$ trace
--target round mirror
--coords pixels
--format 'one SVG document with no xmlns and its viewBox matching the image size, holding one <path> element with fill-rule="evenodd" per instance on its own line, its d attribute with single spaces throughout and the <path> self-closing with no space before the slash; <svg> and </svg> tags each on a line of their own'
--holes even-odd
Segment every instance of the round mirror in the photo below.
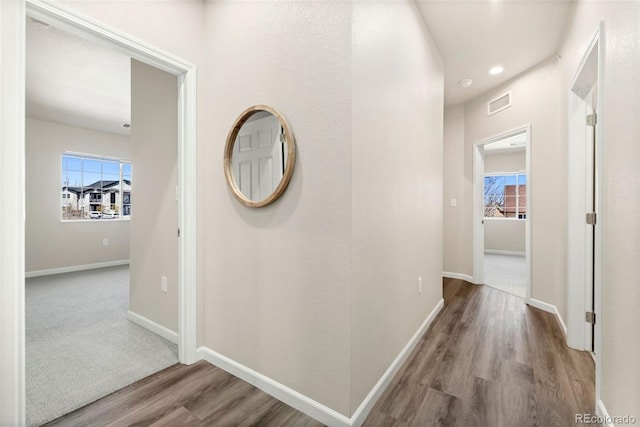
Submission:
<svg viewBox="0 0 640 427">
<path fill-rule="evenodd" d="M 260 207 L 268 205 L 278 199 L 285 190 L 292 176 L 295 159 L 295 141 L 289 125 L 281 114 L 271 107 L 264 105 L 258 105 L 247 108 L 236 120 L 227 138 L 224 156 L 224 169 L 227 182 L 234 196 L 243 204 L 250 207 Z"/>
</svg>

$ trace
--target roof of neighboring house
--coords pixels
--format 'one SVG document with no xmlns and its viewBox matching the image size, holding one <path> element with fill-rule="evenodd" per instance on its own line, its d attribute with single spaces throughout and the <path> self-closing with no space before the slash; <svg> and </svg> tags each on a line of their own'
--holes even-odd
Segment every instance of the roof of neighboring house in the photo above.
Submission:
<svg viewBox="0 0 640 427">
<path fill-rule="evenodd" d="M 103 190 L 114 190 L 119 191 L 118 187 L 120 182 L 116 180 L 102 180 L 94 182 L 90 185 L 85 187 L 71 186 L 63 186 L 62 189 L 64 191 L 68 191 L 74 193 L 78 195 L 93 192 L 97 192 Z M 131 180 L 123 180 L 124 184 L 130 188 L 125 187 L 125 191 L 130 190 Z"/>
</svg>

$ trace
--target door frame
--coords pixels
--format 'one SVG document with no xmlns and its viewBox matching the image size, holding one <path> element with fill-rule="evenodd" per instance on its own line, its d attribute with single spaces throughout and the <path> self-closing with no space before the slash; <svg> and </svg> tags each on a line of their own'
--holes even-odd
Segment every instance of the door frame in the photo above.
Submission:
<svg viewBox="0 0 640 427">
<path fill-rule="evenodd" d="M 25 425 L 25 306 L 24 294 L 25 272 L 25 98 L 25 19 L 32 17 L 88 39 L 114 47 L 135 59 L 177 76 L 178 86 L 178 227 L 180 231 L 178 255 L 178 333 L 179 359 L 181 363 L 190 364 L 198 360 L 196 349 L 197 330 L 196 309 L 196 201 L 196 67 L 191 63 L 58 3 L 40 0 L 16 0 L 8 2 L 0 1 L 0 177 L 0 306 L 1 317 L 0 342 L 0 425 Z"/>
<path fill-rule="evenodd" d="M 531 171 L 531 124 L 527 124 L 473 143 L 473 214 L 473 283 L 482 285 L 484 281 L 484 229 L 483 225 L 484 215 L 484 146 L 491 143 L 516 135 L 525 133 L 527 142 L 525 150 L 525 171 L 527 178 L 526 198 L 527 202 L 527 216 L 525 226 L 525 284 L 526 292 L 525 301 L 529 303 L 531 296 L 531 233 L 532 203 L 531 190 L 532 186 Z"/>
<path fill-rule="evenodd" d="M 585 321 L 585 312 L 590 310 L 593 302 L 595 307 L 596 323 L 593 332 L 593 346 L 595 354 L 596 378 L 596 402 L 600 400 L 601 367 L 601 324 L 602 270 L 602 194 L 604 178 L 602 165 L 604 141 L 603 126 L 605 119 L 605 112 L 603 108 L 604 90 L 604 59 L 605 33 L 604 22 L 600 21 L 597 29 L 591 39 L 579 63 L 567 89 L 568 103 L 567 119 L 568 133 L 568 203 L 567 292 L 567 345 L 575 349 L 590 351 L 591 329 Z M 593 272 L 593 293 L 591 287 L 591 282 L 587 283 L 585 277 L 592 274 L 591 267 L 585 256 L 585 215 L 587 211 L 584 182 L 587 171 L 586 159 L 584 153 L 584 141 L 586 124 L 583 114 L 586 103 L 581 96 L 582 90 L 594 87 L 597 92 L 597 116 L 595 150 L 596 161 L 595 172 L 595 203 L 597 216 L 594 237 Z"/>
</svg>

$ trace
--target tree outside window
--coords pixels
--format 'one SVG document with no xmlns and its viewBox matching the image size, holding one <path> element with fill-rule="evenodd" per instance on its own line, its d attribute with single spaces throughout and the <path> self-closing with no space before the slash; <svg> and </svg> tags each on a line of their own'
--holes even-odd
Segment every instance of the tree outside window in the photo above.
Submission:
<svg viewBox="0 0 640 427">
<path fill-rule="evenodd" d="M 527 212 L 526 195 L 526 174 L 487 174 L 484 178 L 484 218 L 509 218 L 526 219 Z"/>
</svg>

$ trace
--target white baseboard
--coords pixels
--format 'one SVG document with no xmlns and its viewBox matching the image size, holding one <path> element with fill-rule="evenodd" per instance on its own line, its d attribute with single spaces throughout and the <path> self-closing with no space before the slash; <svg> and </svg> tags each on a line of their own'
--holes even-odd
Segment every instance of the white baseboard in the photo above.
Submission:
<svg viewBox="0 0 640 427">
<path fill-rule="evenodd" d="M 559 325 L 560 326 L 566 341 L 567 333 L 567 328 L 565 323 L 556 306 L 533 298 L 528 298 L 527 304 L 544 311 L 554 314 Z"/>
<path fill-rule="evenodd" d="M 608 413 L 606 409 L 602 400 L 597 400 L 596 410 L 596 414 L 601 417 L 603 418 L 603 425 L 607 427 L 615 427 L 615 426 L 611 421 L 610 423 L 611 418 Z"/>
<path fill-rule="evenodd" d="M 503 250 L 485 249 L 484 252 L 486 254 L 506 255 L 515 256 L 523 256 L 523 257 L 527 254 L 523 251 L 513 251 Z"/>
<path fill-rule="evenodd" d="M 444 306 L 444 300 L 440 299 L 436 305 L 419 328 L 388 368 L 354 413 L 351 419 L 351 426 L 360 426 L 365 420 L 372 408 L 388 386 L 414 349 L 435 318 Z"/>
<path fill-rule="evenodd" d="M 344 415 L 264 375 L 204 346 L 197 349 L 198 354 L 201 358 L 239 378 L 253 385 L 268 394 L 302 412 L 322 423 L 329 426 L 336 426 L 344 427 L 351 426 L 350 419 Z"/>
<path fill-rule="evenodd" d="M 458 279 L 466 281 L 470 283 L 476 284 L 473 277 L 465 274 L 460 273 L 448 272 L 443 271 L 442 273 L 443 277 L 447 278 Z"/>
<path fill-rule="evenodd" d="M 73 266 L 56 268 L 26 272 L 25 274 L 25 278 L 29 278 L 49 275 L 66 273 L 73 272 L 84 271 L 94 269 L 117 266 L 123 265 L 127 265 L 131 262 L 127 259 L 125 260 L 120 260 Z"/>
<path fill-rule="evenodd" d="M 409 341 L 388 368 L 355 412 L 350 418 L 276 381 L 204 346 L 197 349 L 198 354 L 201 358 L 243 380 L 251 384 L 270 395 L 328 426 L 335 427 L 347 427 L 360 426 L 364 421 L 372 408 L 413 350 L 444 305 L 444 300 L 441 299 Z"/>
<path fill-rule="evenodd" d="M 179 334 L 149 319 L 131 311 L 127 311 L 127 318 L 134 323 L 145 328 L 154 333 L 168 340 L 177 345 L 179 340 Z"/>
</svg>

